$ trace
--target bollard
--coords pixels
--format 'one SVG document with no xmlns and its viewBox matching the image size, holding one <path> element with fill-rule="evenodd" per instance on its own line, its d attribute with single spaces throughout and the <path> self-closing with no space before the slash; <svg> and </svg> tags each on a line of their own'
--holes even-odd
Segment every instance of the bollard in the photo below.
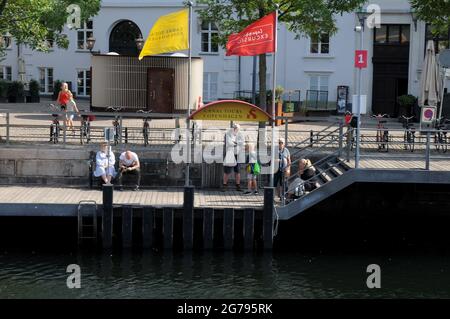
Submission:
<svg viewBox="0 0 450 319">
<path fill-rule="evenodd" d="M 273 216 L 274 208 L 274 187 L 264 187 L 264 200 L 263 223 L 263 233 L 264 249 L 272 249 L 273 245 L 273 224 L 274 220 Z"/>
<path fill-rule="evenodd" d="M 102 228 L 102 238 L 103 248 L 108 249 L 112 247 L 112 243 L 113 221 L 113 185 L 103 185 L 103 205 Z"/>
<path fill-rule="evenodd" d="M 183 216 L 183 245 L 184 249 L 193 249 L 193 235 L 194 215 L 193 217 L 194 211 L 194 186 L 186 186 L 184 189 L 184 193 Z"/>
</svg>

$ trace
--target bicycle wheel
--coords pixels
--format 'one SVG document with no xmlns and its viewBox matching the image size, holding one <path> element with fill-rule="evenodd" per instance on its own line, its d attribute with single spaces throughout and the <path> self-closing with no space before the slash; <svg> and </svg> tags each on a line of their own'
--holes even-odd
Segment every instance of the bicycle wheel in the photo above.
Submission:
<svg viewBox="0 0 450 319">
<path fill-rule="evenodd" d="M 148 131 L 146 128 L 144 131 L 143 137 L 144 135 L 144 145 L 147 146 L 149 142 L 148 135 Z"/>
<path fill-rule="evenodd" d="M 404 142 L 404 150 L 407 150 L 409 146 L 409 135 L 408 133 L 410 132 L 406 131 L 405 130 L 403 142 Z"/>
<path fill-rule="evenodd" d="M 437 152 L 440 152 L 440 134 L 438 133 L 436 133 L 434 137 L 434 141 L 435 147 Z"/>
<path fill-rule="evenodd" d="M 411 131 L 408 131 L 408 147 L 411 152 L 414 152 L 414 144 L 415 140 L 414 142 L 415 137 Z"/>
<path fill-rule="evenodd" d="M 84 130 L 82 125 L 80 128 L 80 144 L 83 145 L 84 143 Z"/>
</svg>

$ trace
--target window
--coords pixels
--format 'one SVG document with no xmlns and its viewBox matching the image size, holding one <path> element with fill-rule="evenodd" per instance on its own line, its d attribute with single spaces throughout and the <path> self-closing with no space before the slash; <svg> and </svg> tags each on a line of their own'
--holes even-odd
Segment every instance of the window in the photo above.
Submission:
<svg viewBox="0 0 450 319">
<path fill-rule="evenodd" d="M 206 72 L 204 73 L 203 84 L 203 100 L 208 102 L 213 101 L 218 99 L 218 73 L 214 72 Z"/>
<path fill-rule="evenodd" d="M 217 53 L 219 48 L 218 47 L 218 31 L 217 27 L 214 23 L 208 22 L 203 22 L 201 28 L 201 52 L 204 53 Z"/>
<path fill-rule="evenodd" d="M 12 70 L 11 66 L 0 66 L 0 79 L 6 80 L 8 81 L 12 81 Z"/>
<path fill-rule="evenodd" d="M 375 44 L 409 44 L 410 40 L 410 25 L 389 25 L 385 24 L 380 26 L 380 28 L 375 28 L 375 34 L 374 38 Z"/>
<path fill-rule="evenodd" d="M 313 54 L 329 54 L 330 44 L 330 39 L 329 34 L 323 33 L 325 34 L 317 35 L 312 35 L 310 39 L 310 53 Z"/>
<path fill-rule="evenodd" d="M 41 93 L 48 94 L 53 93 L 53 68 L 39 68 L 39 75 L 40 91 Z"/>
<path fill-rule="evenodd" d="M 447 33 L 435 34 L 433 33 L 433 29 L 427 23 L 426 29 L 426 33 L 425 52 L 428 40 L 433 40 L 435 44 L 435 49 L 437 54 L 438 53 L 445 49 L 449 49 L 450 47 L 450 29 Z"/>
<path fill-rule="evenodd" d="M 313 74 L 315 75 L 310 75 L 310 83 L 309 100 L 316 102 L 316 105 L 326 107 L 328 103 L 328 97 L 329 79 L 329 75 Z"/>
<path fill-rule="evenodd" d="M 78 29 L 77 32 L 77 48 L 80 50 L 87 50 L 87 46 L 86 41 L 88 38 L 93 36 L 93 22 L 92 20 L 88 20 L 88 21 L 83 23 L 82 28 Z"/>
<path fill-rule="evenodd" d="M 91 79 L 90 70 L 78 70 L 77 73 L 77 95 L 82 96 L 86 96 L 90 95 Z"/>
<path fill-rule="evenodd" d="M 120 22 L 112 29 L 109 40 L 109 52 L 115 52 L 121 55 L 134 56 L 139 56 L 139 51 L 136 44 L 136 39 L 143 36 L 138 26 L 133 22 L 129 20 L 125 20 Z"/>
</svg>

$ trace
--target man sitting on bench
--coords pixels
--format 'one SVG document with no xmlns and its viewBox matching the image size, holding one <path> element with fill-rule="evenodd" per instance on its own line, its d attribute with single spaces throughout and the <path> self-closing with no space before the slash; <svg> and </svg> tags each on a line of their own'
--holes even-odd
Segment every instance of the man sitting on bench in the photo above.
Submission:
<svg viewBox="0 0 450 319">
<path fill-rule="evenodd" d="M 139 189 L 141 175 L 140 172 L 140 163 L 137 154 L 128 150 L 128 151 L 122 153 L 119 158 L 119 175 L 118 173 L 119 190 L 123 190 L 122 182 L 122 178 L 124 174 L 130 174 L 135 176 L 136 180 L 134 191 L 138 191 Z"/>
</svg>

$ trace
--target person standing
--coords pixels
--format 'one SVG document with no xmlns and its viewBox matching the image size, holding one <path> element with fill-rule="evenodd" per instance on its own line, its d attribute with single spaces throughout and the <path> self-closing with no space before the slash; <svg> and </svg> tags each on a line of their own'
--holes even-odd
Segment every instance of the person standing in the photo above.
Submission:
<svg viewBox="0 0 450 319">
<path fill-rule="evenodd" d="M 285 142 L 284 138 L 280 138 L 279 141 L 278 159 L 276 161 L 275 165 L 278 164 L 276 167 L 276 171 L 274 175 L 274 186 L 276 190 L 276 194 L 282 201 L 282 186 L 286 178 L 290 177 L 291 158 L 289 150 L 285 146 Z"/>
<path fill-rule="evenodd" d="M 249 143 L 246 148 L 247 148 L 248 153 L 246 162 L 247 164 L 247 181 L 248 179 L 247 186 L 247 191 L 243 194 L 250 194 L 255 193 L 253 194 L 258 195 L 257 177 L 260 173 L 260 166 L 257 159 L 257 154 L 254 143 Z"/>
<path fill-rule="evenodd" d="M 222 191 L 226 191 L 228 187 L 228 182 L 230 174 L 234 171 L 236 186 L 236 190 L 241 192 L 240 181 L 240 167 L 238 159 L 238 155 L 243 151 L 243 147 L 244 141 L 242 134 L 240 131 L 240 124 L 234 124 L 231 129 L 229 129 L 225 136 L 225 159 L 223 164 L 224 168 L 223 182 L 223 186 Z"/>
<path fill-rule="evenodd" d="M 109 185 L 111 184 L 111 180 L 115 177 L 116 173 L 114 165 L 115 165 L 115 158 L 114 154 L 111 150 L 107 143 L 100 143 L 100 149 L 96 155 L 96 168 L 94 172 L 94 177 L 101 177 L 104 184 Z"/>
<path fill-rule="evenodd" d="M 78 110 L 74 100 L 73 101 L 73 96 L 72 92 L 68 89 L 68 85 L 66 82 L 62 82 L 60 90 L 58 94 L 57 101 L 57 102 L 60 106 L 62 111 L 68 112 L 72 112 L 76 111 L 78 114 Z M 67 115 L 66 113 L 65 123 L 66 127 L 67 127 L 73 130 L 73 114 Z"/>
<path fill-rule="evenodd" d="M 119 173 L 117 178 L 119 185 L 119 189 L 122 190 L 122 179 L 123 175 L 128 174 L 135 176 L 135 186 L 134 191 L 138 191 L 140 186 L 141 173 L 140 172 L 140 164 L 139 159 L 137 154 L 128 150 L 128 151 L 122 153 L 119 158 Z"/>
</svg>

